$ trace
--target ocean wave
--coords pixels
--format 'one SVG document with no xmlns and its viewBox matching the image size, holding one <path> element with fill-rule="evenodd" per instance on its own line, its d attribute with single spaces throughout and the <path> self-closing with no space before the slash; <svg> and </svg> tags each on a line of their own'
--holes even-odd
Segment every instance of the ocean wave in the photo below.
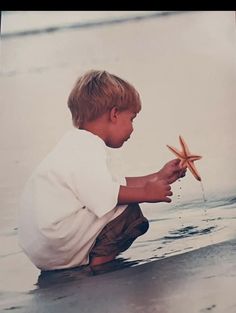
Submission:
<svg viewBox="0 0 236 313">
<path fill-rule="evenodd" d="M 204 207 L 207 209 L 215 208 L 219 207 L 226 208 L 228 207 L 236 204 L 236 196 L 234 195 L 230 196 L 224 196 L 219 198 L 213 197 L 210 198 L 205 201 L 202 199 L 195 199 L 190 201 L 182 202 L 173 206 L 172 206 L 171 210 L 182 209 L 180 210 L 195 209 Z"/>
<path fill-rule="evenodd" d="M 130 12 L 127 16 L 127 12 L 123 12 L 123 16 L 119 16 L 112 15 L 110 18 L 107 13 L 99 18 L 91 19 L 85 19 L 81 22 L 77 22 L 77 21 L 69 23 L 65 21 L 64 23 L 60 24 L 55 24 L 53 25 L 48 22 L 48 25 L 41 25 L 41 23 L 31 22 L 31 27 L 26 27 L 19 30 L 19 27 L 12 30 L 5 29 L 3 28 L 1 35 L 1 39 L 6 39 L 18 37 L 27 36 L 37 35 L 69 30 L 82 28 L 97 27 L 101 26 L 114 24 L 123 23 L 131 21 L 137 21 L 146 19 L 159 17 L 166 16 L 173 14 L 182 13 L 186 13 L 186 11 L 149 11 L 145 13 L 138 13 L 139 12 L 135 13 Z M 4 13 L 3 15 L 3 25 L 4 23 Z M 89 12 L 88 15 L 89 18 Z M 43 19 L 43 13 L 42 16 Z M 17 21 L 17 15 L 16 18 Z"/>
</svg>

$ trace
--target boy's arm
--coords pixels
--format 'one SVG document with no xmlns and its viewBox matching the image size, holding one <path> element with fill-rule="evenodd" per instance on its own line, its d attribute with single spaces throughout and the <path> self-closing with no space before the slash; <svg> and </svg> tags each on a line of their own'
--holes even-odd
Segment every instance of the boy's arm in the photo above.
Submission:
<svg viewBox="0 0 236 313">
<path fill-rule="evenodd" d="M 138 177 L 126 177 L 127 186 L 120 186 L 119 194 L 118 199 L 118 204 L 125 204 L 137 202 L 137 203 L 146 202 L 171 202 L 171 199 L 169 198 L 172 194 L 170 185 L 178 179 L 185 176 L 186 168 L 179 167 L 180 160 L 174 158 L 174 160 L 167 162 L 160 171 L 155 173 L 144 176 Z"/>
<path fill-rule="evenodd" d="M 179 164 L 181 160 L 177 159 L 175 159 L 166 163 L 160 171 L 144 176 L 138 177 L 126 177 L 127 186 L 132 187 L 140 187 L 144 186 L 147 182 L 157 180 L 163 179 L 168 181 L 169 185 L 170 184 L 174 182 L 181 177 L 184 177 L 186 172 L 186 166 L 185 168 L 181 168 Z"/>
<path fill-rule="evenodd" d="M 170 196 L 172 195 L 171 188 L 167 181 L 165 180 L 156 180 L 154 181 L 148 181 L 142 186 L 120 186 L 120 188 L 118 198 L 118 204 L 123 204 L 149 202 L 171 202 Z"/>
<path fill-rule="evenodd" d="M 128 177 L 124 178 L 126 179 L 127 186 L 132 187 L 143 187 L 147 182 L 152 180 L 154 179 L 158 179 L 158 172 L 144 176 L 136 177 Z"/>
</svg>

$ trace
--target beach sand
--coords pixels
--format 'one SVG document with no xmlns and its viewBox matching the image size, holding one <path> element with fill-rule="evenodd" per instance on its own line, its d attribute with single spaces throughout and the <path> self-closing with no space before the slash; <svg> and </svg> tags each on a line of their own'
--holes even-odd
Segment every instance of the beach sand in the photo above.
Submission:
<svg viewBox="0 0 236 313">
<path fill-rule="evenodd" d="M 206 312 L 223 313 L 235 313 L 236 307 L 235 289 L 236 285 L 236 239 L 222 243 L 201 248 L 194 251 L 138 266 L 114 270 L 112 263 L 95 268 L 91 271 L 87 268 L 53 272 L 41 276 L 38 289 L 28 294 L 12 294 L 1 308 L 1 312 L 9 311 L 23 313 L 31 313 L 35 312 L 46 313 L 78 312 L 115 313 L 144 313 L 174 313 L 181 312 L 202 313 Z M 113 272 L 107 273 L 109 266 L 113 267 Z"/>
</svg>

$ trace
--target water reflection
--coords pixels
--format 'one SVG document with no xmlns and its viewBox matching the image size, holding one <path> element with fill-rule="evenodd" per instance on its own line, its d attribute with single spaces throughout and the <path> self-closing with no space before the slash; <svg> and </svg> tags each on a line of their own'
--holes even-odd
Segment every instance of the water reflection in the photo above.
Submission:
<svg viewBox="0 0 236 313">
<path fill-rule="evenodd" d="M 82 281 L 88 277 L 95 276 L 111 272 L 129 267 L 139 264 L 139 260 L 134 261 L 130 261 L 127 259 L 122 258 L 118 258 L 110 262 L 100 265 L 94 266 L 86 265 L 69 269 L 58 270 L 46 271 L 41 271 L 36 286 L 39 288 L 51 288 L 59 284 L 60 286 L 63 284 L 70 283 L 73 281 Z"/>
</svg>

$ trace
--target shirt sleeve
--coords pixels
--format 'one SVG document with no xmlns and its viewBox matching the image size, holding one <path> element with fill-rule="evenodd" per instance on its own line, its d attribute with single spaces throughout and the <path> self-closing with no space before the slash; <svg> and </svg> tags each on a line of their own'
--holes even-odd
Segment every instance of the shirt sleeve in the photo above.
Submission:
<svg viewBox="0 0 236 313">
<path fill-rule="evenodd" d="M 127 182 L 125 177 L 120 177 L 116 180 L 119 181 L 120 185 L 127 186 Z"/>
<path fill-rule="evenodd" d="M 80 202 L 96 215 L 100 217 L 107 213 L 116 207 L 118 200 L 118 196 L 120 187 L 120 183 L 113 178 L 109 170 L 107 163 L 107 157 L 105 149 L 101 144 L 92 144 L 88 143 L 85 150 L 80 152 L 78 156 L 78 163 L 74 170 L 72 174 L 73 180 L 73 184 L 75 191 L 77 197 L 79 198 Z"/>
</svg>

